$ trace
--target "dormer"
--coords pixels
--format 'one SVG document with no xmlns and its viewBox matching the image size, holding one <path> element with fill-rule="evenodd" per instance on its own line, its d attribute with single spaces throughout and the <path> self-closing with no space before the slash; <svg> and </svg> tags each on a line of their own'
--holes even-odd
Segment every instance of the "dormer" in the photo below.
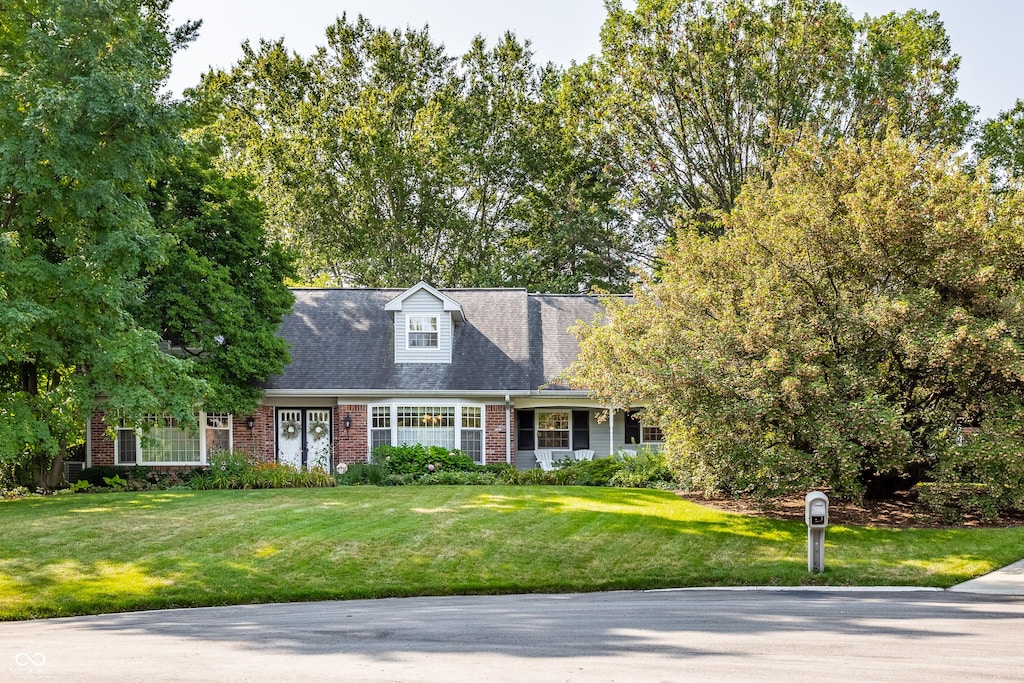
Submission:
<svg viewBox="0 0 1024 683">
<path fill-rule="evenodd" d="M 387 303 L 384 308 L 394 319 L 394 355 L 396 363 L 452 363 L 453 327 L 466 322 L 461 304 L 422 281 Z"/>
</svg>

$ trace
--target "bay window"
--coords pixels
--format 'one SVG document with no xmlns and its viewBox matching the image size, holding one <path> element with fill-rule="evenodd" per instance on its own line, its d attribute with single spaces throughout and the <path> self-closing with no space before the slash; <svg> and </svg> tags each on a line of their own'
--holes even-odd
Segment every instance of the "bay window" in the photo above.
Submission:
<svg viewBox="0 0 1024 683">
<path fill-rule="evenodd" d="M 370 453 L 380 445 L 414 445 L 435 446 L 451 450 L 461 450 L 478 462 L 484 462 L 483 411 L 482 406 L 446 405 L 412 405 L 396 404 L 370 406 L 371 428 L 369 438 Z"/>
</svg>

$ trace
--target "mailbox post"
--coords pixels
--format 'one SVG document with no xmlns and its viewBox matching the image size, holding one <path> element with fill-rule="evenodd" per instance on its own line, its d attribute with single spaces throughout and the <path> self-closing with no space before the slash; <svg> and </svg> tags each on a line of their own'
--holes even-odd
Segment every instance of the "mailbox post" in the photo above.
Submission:
<svg viewBox="0 0 1024 683">
<path fill-rule="evenodd" d="M 824 569 L 824 543 L 825 529 L 828 525 L 828 510 L 829 504 L 828 497 L 823 493 L 816 490 L 805 495 L 805 519 L 808 529 L 808 571 L 812 573 L 821 573 Z"/>
</svg>

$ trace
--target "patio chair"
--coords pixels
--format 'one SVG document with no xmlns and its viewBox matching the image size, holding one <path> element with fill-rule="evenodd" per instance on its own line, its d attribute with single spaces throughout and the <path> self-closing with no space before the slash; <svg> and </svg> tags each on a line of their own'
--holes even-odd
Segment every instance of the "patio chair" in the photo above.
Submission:
<svg viewBox="0 0 1024 683">
<path fill-rule="evenodd" d="M 554 468 L 552 462 L 553 456 L 553 451 L 550 449 L 536 449 L 534 452 L 537 463 L 540 468 L 545 471 L 550 471 Z"/>
<path fill-rule="evenodd" d="M 574 451 L 574 456 L 576 460 L 585 460 L 589 461 L 592 460 L 595 454 L 594 450 L 588 449 L 578 449 Z"/>
</svg>

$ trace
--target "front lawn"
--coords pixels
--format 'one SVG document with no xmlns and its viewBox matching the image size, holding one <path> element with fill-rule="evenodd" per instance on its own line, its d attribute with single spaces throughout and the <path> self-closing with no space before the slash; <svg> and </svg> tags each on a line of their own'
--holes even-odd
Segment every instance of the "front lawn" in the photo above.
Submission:
<svg viewBox="0 0 1024 683">
<path fill-rule="evenodd" d="M 826 534 L 826 573 L 812 577 L 806 570 L 806 529 L 803 523 L 747 517 L 703 508 L 664 491 L 579 487 L 524 487 L 418 486 L 230 491 L 185 491 L 76 495 L 24 499 L 0 503 L 0 620 L 158 608 L 267 602 L 468 593 L 558 592 L 691 586 L 823 584 L 949 586 L 1019 559 L 1024 552 L 1024 527 L 997 529 L 888 529 L 832 526 Z"/>
</svg>

